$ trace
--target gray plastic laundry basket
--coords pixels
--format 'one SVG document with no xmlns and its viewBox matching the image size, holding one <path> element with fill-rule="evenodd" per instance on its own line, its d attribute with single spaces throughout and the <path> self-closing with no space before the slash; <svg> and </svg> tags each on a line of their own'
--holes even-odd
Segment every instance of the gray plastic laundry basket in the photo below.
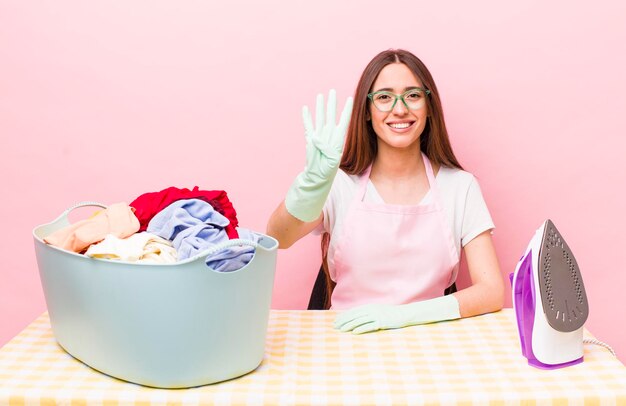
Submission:
<svg viewBox="0 0 626 406">
<path fill-rule="evenodd" d="M 206 253 L 174 264 L 154 265 L 97 259 L 65 251 L 42 242 L 44 237 L 69 224 L 68 215 L 74 208 L 87 205 L 105 207 L 95 203 L 81 203 L 67 210 L 51 223 L 36 227 L 33 231 L 38 266 L 54 336 L 60 345 L 71 355 L 95 369 L 111 376 L 143 385 L 166 388 L 179 388 L 203 385 L 238 377 L 255 369 L 261 362 L 263 357 L 275 270 L 277 243 L 275 239 L 261 234 L 253 258 L 244 268 L 228 273 L 215 272 L 205 264 Z"/>
</svg>

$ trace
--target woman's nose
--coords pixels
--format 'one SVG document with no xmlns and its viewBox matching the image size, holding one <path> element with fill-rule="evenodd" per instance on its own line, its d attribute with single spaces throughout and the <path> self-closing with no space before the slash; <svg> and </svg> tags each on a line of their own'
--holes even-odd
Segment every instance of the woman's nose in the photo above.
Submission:
<svg viewBox="0 0 626 406">
<path fill-rule="evenodd" d="M 402 99 L 398 99 L 395 105 L 392 110 L 394 114 L 399 115 L 403 115 L 407 113 L 408 113 L 408 109 L 405 105 Z"/>
</svg>

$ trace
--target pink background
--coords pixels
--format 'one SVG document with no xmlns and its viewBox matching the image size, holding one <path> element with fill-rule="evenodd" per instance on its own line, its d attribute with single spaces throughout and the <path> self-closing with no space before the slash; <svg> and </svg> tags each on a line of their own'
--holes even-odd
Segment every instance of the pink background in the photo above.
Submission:
<svg viewBox="0 0 626 406">
<path fill-rule="evenodd" d="M 497 227 L 494 237 L 506 281 L 535 230 L 545 218 L 551 218 L 572 247 L 582 271 L 591 310 L 586 327 L 600 339 L 612 345 L 626 362 L 624 241 L 626 166 L 625 160 L 626 54 L 626 4 L 620 1 L 583 2 L 584 6 L 562 1 L 395 2 L 367 1 L 263 2 L 67 1 L 0 1 L 0 173 L 3 189 L 0 246 L 0 345 L 6 342 L 45 310 L 31 236 L 32 227 L 51 220 L 76 201 L 129 202 L 140 194 L 172 186 L 227 190 L 243 226 L 261 231 L 304 161 L 304 141 L 300 113 L 302 104 L 313 104 L 316 93 L 335 87 L 342 99 L 353 92 L 363 67 L 379 51 L 396 46 L 416 52 L 430 68 L 441 92 L 452 142 L 461 163 L 478 178 Z M 318 240 L 311 235 L 280 255 L 273 304 L 274 308 L 305 308 L 320 261 Z"/>
</svg>

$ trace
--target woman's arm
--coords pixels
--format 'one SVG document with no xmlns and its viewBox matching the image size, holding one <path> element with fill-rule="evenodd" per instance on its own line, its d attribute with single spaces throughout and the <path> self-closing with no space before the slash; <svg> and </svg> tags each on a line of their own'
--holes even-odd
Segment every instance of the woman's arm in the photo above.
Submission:
<svg viewBox="0 0 626 406">
<path fill-rule="evenodd" d="M 286 208 L 284 200 L 276 209 L 271 216 L 268 223 L 266 233 L 271 236 L 277 239 L 279 243 L 279 248 L 288 248 L 301 238 L 308 234 L 320 224 L 323 220 L 323 213 L 315 220 L 311 222 L 305 222 L 298 219 L 289 213 Z"/>
<path fill-rule="evenodd" d="M 485 231 L 473 239 L 464 247 L 464 251 L 472 284 L 470 287 L 461 290 L 454 293 L 459 303 L 459 309 L 461 317 L 468 317 L 500 310 L 503 306 L 504 302 L 504 282 L 500 270 L 493 242 L 489 231 Z"/>
</svg>

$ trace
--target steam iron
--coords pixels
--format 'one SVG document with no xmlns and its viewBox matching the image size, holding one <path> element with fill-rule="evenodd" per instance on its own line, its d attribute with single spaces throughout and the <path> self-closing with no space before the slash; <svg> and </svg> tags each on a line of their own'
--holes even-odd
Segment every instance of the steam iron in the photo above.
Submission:
<svg viewBox="0 0 626 406">
<path fill-rule="evenodd" d="M 539 228 L 530 242 L 526 251 L 516 266 L 514 273 L 510 275 L 513 295 L 513 305 L 516 315 L 520 337 L 522 353 L 528 360 L 529 365 L 543 369 L 556 369 L 577 364 L 583 362 L 583 325 L 588 316 L 588 302 L 579 268 L 572 252 L 552 221 L 548 219 Z"/>
</svg>

